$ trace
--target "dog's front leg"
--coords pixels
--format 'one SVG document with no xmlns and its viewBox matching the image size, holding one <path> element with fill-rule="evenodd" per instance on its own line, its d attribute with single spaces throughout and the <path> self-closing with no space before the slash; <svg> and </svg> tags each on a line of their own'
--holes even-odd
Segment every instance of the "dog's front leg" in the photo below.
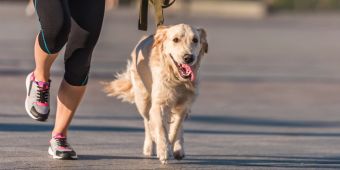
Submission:
<svg viewBox="0 0 340 170">
<path fill-rule="evenodd" d="M 148 120 L 144 118 L 145 135 L 145 137 L 143 149 L 143 154 L 148 157 L 153 156 L 154 154 L 154 142 L 152 140 L 151 132 L 149 124 L 149 121 Z"/>
<path fill-rule="evenodd" d="M 184 144 L 183 128 L 182 124 L 179 129 L 174 143 L 172 144 L 173 148 L 173 154 L 175 159 L 180 160 L 184 158 L 185 157 Z"/>
<path fill-rule="evenodd" d="M 177 112 L 179 111 L 174 109 L 173 109 L 171 117 L 171 121 L 169 133 L 169 140 L 172 147 L 173 153 L 175 159 L 180 160 L 184 157 L 184 153 L 183 142 L 184 144 L 183 138 L 182 125 L 185 115 L 184 111 Z"/>
<path fill-rule="evenodd" d="M 167 122 L 167 118 L 169 114 L 169 108 L 165 106 L 161 106 L 160 104 L 154 103 L 151 105 L 150 116 L 151 127 L 154 133 L 157 151 L 157 156 L 162 163 L 162 164 L 166 164 L 170 154 L 170 147 L 168 139 L 166 126 Z"/>
</svg>

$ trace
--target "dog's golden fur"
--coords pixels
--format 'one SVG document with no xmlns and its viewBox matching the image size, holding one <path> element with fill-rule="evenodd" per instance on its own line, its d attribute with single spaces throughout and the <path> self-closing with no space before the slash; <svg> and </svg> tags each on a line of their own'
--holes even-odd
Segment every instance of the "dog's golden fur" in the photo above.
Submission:
<svg viewBox="0 0 340 170">
<path fill-rule="evenodd" d="M 196 75 L 200 65 L 201 58 L 208 49 L 205 29 L 195 28 L 185 24 L 171 26 L 158 28 L 155 34 L 141 39 L 132 53 L 132 61 L 129 61 L 125 72 L 117 75 L 115 80 L 106 84 L 105 89 L 109 96 L 116 96 L 124 101 L 135 103 L 139 112 L 144 119 L 145 131 L 145 138 L 143 151 L 144 155 L 149 156 L 153 155 L 154 144 L 156 144 L 157 155 L 162 163 L 166 163 L 169 157 L 173 155 L 177 159 L 182 159 L 184 156 L 183 136 L 182 123 L 189 112 L 192 104 L 197 94 L 198 82 L 197 78 L 191 80 L 185 77 L 181 77 L 179 68 L 175 64 L 184 62 L 183 56 L 190 54 L 194 55 L 194 60 L 190 67 L 192 70 L 192 76 Z M 198 38 L 193 42 L 194 37 Z M 174 39 L 177 38 L 176 43 Z"/>
</svg>

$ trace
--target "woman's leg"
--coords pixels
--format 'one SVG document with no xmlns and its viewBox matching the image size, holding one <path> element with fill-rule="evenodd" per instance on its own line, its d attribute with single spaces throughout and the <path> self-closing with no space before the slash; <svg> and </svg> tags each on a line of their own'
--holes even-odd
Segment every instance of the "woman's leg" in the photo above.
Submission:
<svg viewBox="0 0 340 170">
<path fill-rule="evenodd" d="M 35 52 L 35 59 L 36 67 L 34 71 L 35 79 L 41 81 L 48 82 L 50 77 L 50 69 L 59 52 L 67 41 L 70 28 L 70 16 L 68 12 L 66 1 L 62 0 L 51 0 L 47 1 L 43 0 L 34 0 L 34 4 L 41 26 L 41 30 L 36 39 L 34 50 Z"/>
<path fill-rule="evenodd" d="M 39 41 L 37 36 L 35 43 L 34 51 L 35 55 L 35 62 L 36 66 L 34 71 L 35 79 L 35 80 L 39 81 L 48 82 L 50 77 L 50 70 L 53 63 L 58 55 L 58 53 L 54 54 L 48 54 L 42 50 L 39 44 Z"/>
<path fill-rule="evenodd" d="M 29 116 L 36 120 L 41 121 L 45 121 L 48 117 L 50 111 L 49 102 L 50 73 L 50 69 L 59 52 L 65 44 L 67 40 L 70 29 L 70 16 L 66 8 L 66 1 L 62 0 L 33 0 L 37 15 L 39 18 L 41 29 L 36 39 L 34 49 L 35 62 L 36 66 L 33 72 L 28 75 L 26 79 L 27 97 L 26 96 L 25 107 L 27 112 Z"/>
<path fill-rule="evenodd" d="M 97 42 L 101 29 L 104 14 L 105 4 L 105 0 L 82 0 L 81 3 L 76 0 L 69 0 L 69 7 L 72 20 L 72 25 L 68 43 L 65 52 L 65 73 L 63 82 L 61 84 L 58 94 L 58 98 L 56 120 L 52 135 L 61 134 L 66 136 L 69 125 L 78 106 L 85 92 L 91 60 L 92 52 Z"/>
<path fill-rule="evenodd" d="M 67 137 L 67 129 L 79 104 L 83 96 L 86 89 L 86 86 L 73 86 L 68 83 L 64 80 L 61 83 L 58 93 L 57 100 L 57 108 L 55 124 L 54 129 L 52 133 L 52 137 L 58 134 L 62 134 Z"/>
</svg>

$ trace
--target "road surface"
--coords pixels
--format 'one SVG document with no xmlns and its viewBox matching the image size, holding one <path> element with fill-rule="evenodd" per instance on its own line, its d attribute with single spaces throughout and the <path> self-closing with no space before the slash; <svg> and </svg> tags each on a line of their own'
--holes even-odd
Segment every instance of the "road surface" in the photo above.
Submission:
<svg viewBox="0 0 340 170">
<path fill-rule="evenodd" d="M 55 97 L 63 72 L 63 56 L 59 57 L 52 69 L 52 114 L 47 122 L 42 123 L 31 120 L 24 111 L 25 90 L 24 83 L 25 75 L 34 68 L 33 51 L 33 42 L 39 27 L 36 17 L 25 17 L 24 12 L 24 4 L 18 3 L 10 4 L 1 2 L 0 9 L 0 93 L 0 169 L 164 169 L 302 169 L 306 168 L 319 169 L 340 169 L 340 42 L 340 14 L 308 14 L 300 15 L 280 14 L 260 20 L 210 18 L 199 14 L 191 15 L 180 13 L 174 13 L 166 17 L 166 24 L 187 23 L 203 27 L 207 30 L 209 42 L 209 54 L 203 59 L 201 73 L 202 79 L 199 97 L 192 109 L 190 119 L 185 122 L 185 140 L 186 158 L 181 161 L 171 160 L 168 165 L 161 165 L 156 158 L 149 159 L 142 157 L 143 133 L 143 124 L 134 106 L 106 97 L 99 82 L 111 80 L 115 72 L 123 69 L 133 47 L 144 33 L 137 30 L 137 12 L 133 9 L 120 9 L 109 12 L 106 16 L 101 36 L 93 57 L 91 77 L 85 98 L 77 112 L 69 133 L 70 142 L 79 155 L 79 161 L 56 161 L 48 157 L 47 150 L 51 130 L 53 126 L 55 106 Z"/>
</svg>

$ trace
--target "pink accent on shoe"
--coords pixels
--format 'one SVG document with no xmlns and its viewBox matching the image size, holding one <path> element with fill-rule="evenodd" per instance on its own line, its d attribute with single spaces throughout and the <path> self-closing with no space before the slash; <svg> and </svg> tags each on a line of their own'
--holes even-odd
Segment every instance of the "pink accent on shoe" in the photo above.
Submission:
<svg viewBox="0 0 340 170">
<path fill-rule="evenodd" d="M 35 104 L 37 104 L 39 106 L 43 106 L 48 107 L 49 105 L 46 101 L 46 103 L 39 102 L 35 102 Z"/>
<path fill-rule="evenodd" d="M 66 136 L 65 135 L 61 133 L 58 133 L 54 135 L 53 138 L 58 139 L 62 138 L 66 138 Z"/>
<path fill-rule="evenodd" d="M 50 84 L 50 82 L 38 81 L 35 79 L 35 76 L 33 71 L 31 74 L 30 80 L 36 82 L 39 87 L 43 87 L 47 89 L 49 88 Z"/>
<path fill-rule="evenodd" d="M 32 71 L 30 78 L 31 81 L 35 81 L 34 71 L 33 73 Z"/>
<path fill-rule="evenodd" d="M 49 89 L 49 82 L 38 81 L 36 82 L 38 86 L 43 88 L 44 89 Z"/>
</svg>

